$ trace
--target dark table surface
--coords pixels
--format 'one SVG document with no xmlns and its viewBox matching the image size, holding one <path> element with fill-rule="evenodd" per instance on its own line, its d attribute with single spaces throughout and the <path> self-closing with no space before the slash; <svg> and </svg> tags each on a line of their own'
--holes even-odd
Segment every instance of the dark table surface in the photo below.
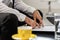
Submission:
<svg viewBox="0 0 60 40">
<path fill-rule="evenodd" d="M 54 32 L 37 32 L 35 31 L 32 33 L 37 35 L 37 36 L 36 40 L 54 40 Z"/>
</svg>

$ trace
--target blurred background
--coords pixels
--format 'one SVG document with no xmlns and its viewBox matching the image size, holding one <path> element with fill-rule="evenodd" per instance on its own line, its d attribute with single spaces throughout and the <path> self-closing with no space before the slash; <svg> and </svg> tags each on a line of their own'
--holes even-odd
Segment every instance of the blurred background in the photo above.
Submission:
<svg viewBox="0 0 60 40">
<path fill-rule="evenodd" d="M 28 0 L 30 1 L 27 0 L 23 0 L 25 3 L 38 9 L 42 11 L 44 16 L 43 20 L 44 18 L 44 24 L 47 25 L 54 25 L 52 23 L 47 20 L 49 19 L 46 19 L 47 14 L 46 16 L 47 12 L 48 14 L 49 8 L 49 2 L 48 4 L 49 0 Z M 50 9 L 52 13 L 60 13 L 60 0 L 52 0 L 50 5 Z"/>
</svg>

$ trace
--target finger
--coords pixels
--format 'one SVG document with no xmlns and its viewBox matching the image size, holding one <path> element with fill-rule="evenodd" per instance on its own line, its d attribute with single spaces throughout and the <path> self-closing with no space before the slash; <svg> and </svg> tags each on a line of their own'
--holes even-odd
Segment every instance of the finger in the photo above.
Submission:
<svg viewBox="0 0 60 40">
<path fill-rule="evenodd" d="M 36 21 L 35 23 L 35 27 L 39 27 L 39 25 Z"/>
<path fill-rule="evenodd" d="M 38 21 L 39 20 L 40 20 L 44 19 L 40 16 L 37 16 Z"/>
<path fill-rule="evenodd" d="M 34 28 L 34 25 L 32 23 L 31 27 Z"/>
<path fill-rule="evenodd" d="M 29 25 L 33 28 L 32 29 L 36 27 L 33 25 Z"/>
<path fill-rule="evenodd" d="M 33 28 L 39 27 L 39 24 L 36 22 L 35 22 L 31 25 L 33 25 Z"/>
<path fill-rule="evenodd" d="M 36 18 L 34 16 L 34 20 L 36 23 Z"/>
<path fill-rule="evenodd" d="M 40 26 L 42 24 L 42 20 L 40 20 L 39 23 Z"/>
<path fill-rule="evenodd" d="M 42 27 L 44 27 L 43 19 L 41 25 L 42 23 Z"/>
<path fill-rule="evenodd" d="M 38 28 L 42 27 L 41 26 L 41 25 L 40 23 Z"/>
<path fill-rule="evenodd" d="M 32 28 L 35 28 L 36 26 L 36 24 L 34 23 L 32 23 Z"/>
<path fill-rule="evenodd" d="M 44 23 L 42 21 L 42 27 L 44 27 Z"/>
<path fill-rule="evenodd" d="M 35 27 L 32 25 L 31 26 L 34 30 Z"/>
<path fill-rule="evenodd" d="M 39 24 L 37 22 L 36 25 L 37 26 L 39 27 Z"/>
<path fill-rule="evenodd" d="M 40 26 L 44 27 L 43 21 L 39 23 L 40 25 Z"/>
</svg>

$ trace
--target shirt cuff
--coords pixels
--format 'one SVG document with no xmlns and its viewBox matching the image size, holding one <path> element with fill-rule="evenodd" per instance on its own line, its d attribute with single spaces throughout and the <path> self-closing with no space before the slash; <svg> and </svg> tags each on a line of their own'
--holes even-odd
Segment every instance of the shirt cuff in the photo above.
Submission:
<svg viewBox="0 0 60 40">
<path fill-rule="evenodd" d="M 30 6 L 29 8 L 28 6 L 27 12 L 29 13 L 33 13 L 36 9 L 35 8 Z"/>
<path fill-rule="evenodd" d="M 25 21 L 26 15 L 22 14 L 18 17 L 19 22 L 20 21 L 21 22 Z"/>
</svg>

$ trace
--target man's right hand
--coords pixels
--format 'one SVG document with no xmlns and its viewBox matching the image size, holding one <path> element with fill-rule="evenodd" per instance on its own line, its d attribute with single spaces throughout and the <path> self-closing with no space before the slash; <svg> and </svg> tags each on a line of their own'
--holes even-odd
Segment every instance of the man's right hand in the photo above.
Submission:
<svg viewBox="0 0 60 40">
<path fill-rule="evenodd" d="M 25 22 L 33 28 L 36 28 L 34 27 L 39 26 L 39 24 L 33 20 L 28 17 L 26 17 L 25 20 Z"/>
</svg>

